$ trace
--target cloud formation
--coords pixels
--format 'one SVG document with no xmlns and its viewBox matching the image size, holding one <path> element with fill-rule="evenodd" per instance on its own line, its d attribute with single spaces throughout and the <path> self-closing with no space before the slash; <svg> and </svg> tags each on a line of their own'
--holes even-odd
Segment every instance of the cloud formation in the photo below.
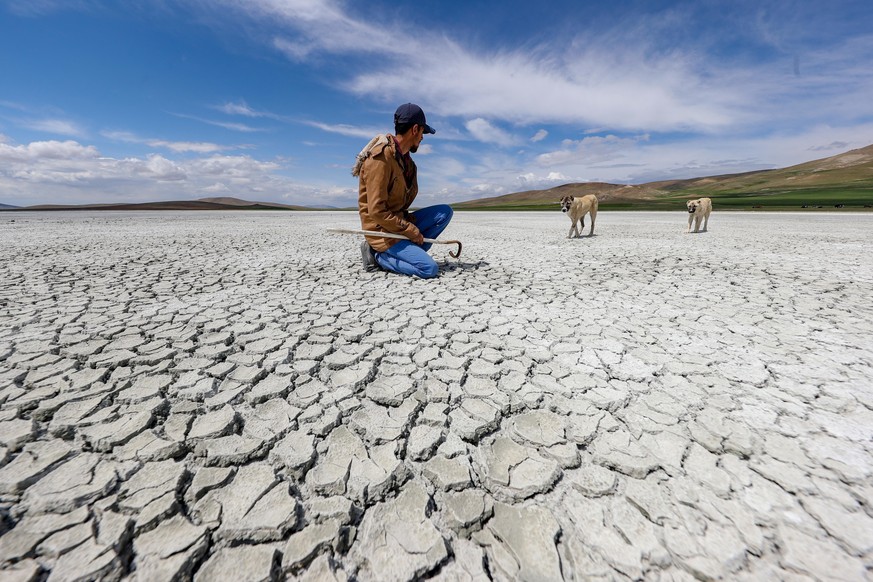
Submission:
<svg viewBox="0 0 873 582">
<path fill-rule="evenodd" d="M 38 119 L 36 120 L 22 120 L 19 122 L 21 126 L 39 132 L 65 136 L 74 137 L 81 137 L 85 135 L 85 131 L 76 123 L 68 120 L 58 119 Z"/>
<path fill-rule="evenodd" d="M 268 114 L 254 110 L 247 105 L 243 100 L 237 103 L 229 102 L 219 105 L 213 107 L 215 109 L 229 115 L 239 115 L 253 118 L 264 117 Z"/>
<path fill-rule="evenodd" d="M 348 3 L 337 0 L 224 0 L 239 13 L 257 20 L 279 23 L 274 41 L 289 58 L 298 59 L 319 55 L 379 55 L 380 59 L 362 59 L 348 78 L 340 79 L 340 85 L 353 94 L 392 103 L 415 87 L 427 109 L 441 115 L 515 124 L 562 123 L 586 127 L 606 127 L 613 131 L 694 132 L 713 134 L 753 128 L 763 121 L 789 123 L 806 118 L 813 122 L 856 119 L 873 114 L 873 72 L 863 64 L 873 59 L 873 35 L 855 35 L 840 43 L 823 44 L 826 34 L 814 30 L 828 28 L 828 7 L 766 1 L 755 10 L 743 5 L 676 5 L 668 10 L 632 15 L 607 27 L 580 28 L 575 36 L 557 35 L 543 42 L 481 48 L 463 44 L 441 30 L 427 31 L 415 26 L 415 35 L 407 33 L 408 27 L 362 9 L 351 11 Z M 751 47 L 760 47 L 755 58 L 721 58 L 723 46 L 737 42 L 737 36 Z M 803 50 L 803 78 L 793 78 L 795 57 Z M 854 80 L 848 94 L 831 94 L 834 87 L 845 86 L 847 75 Z M 687 31 L 701 29 L 696 37 Z"/>
<path fill-rule="evenodd" d="M 626 152 L 634 149 L 639 143 L 648 141 L 649 135 L 644 135 L 627 138 L 623 138 L 612 135 L 587 137 L 580 140 L 564 140 L 561 145 L 561 149 L 538 155 L 536 159 L 537 164 L 544 167 L 551 167 L 583 160 L 587 164 L 594 164 L 606 161 L 614 161 L 617 156 L 624 156 Z"/>
<path fill-rule="evenodd" d="M 380 133 L 384 133 L 390 130 L 388 127 L 382 128 L 371 127 L 371 128 L 348 125 L 349 124 L 331 124 L 313 121 L 302 121 L 303 124 L 320 129 L 325 132 L 334 133 L 346 136 L 363 138 L 368 140 Z"/>
<path fill-rule="evenodd" d="M 530 141 L 535 143 L 541 141 L 546 138 L 550 134 L 544 129 L 539 129 L 530 139 Z"/>
<path fill-rule="evenodd" d="M 172 159 L 156 153 L 141 157 L 114 158 L 103 156 L 96 147 L 72 141 L 40 141 L 18 146 L 0 138 L 0 191 L 24 190 L 13 202 L 19 205 L 37 204 L 49 200 L 72 203 L 105 202 L 105 191 L 114 191 L 122 202 L 139 202 L 172 199 L 195 199 L 219 192 L 250 200 L 273 200 L 306 205 L 346 205 L 353 195 L 353 189 L 301 184 L 282 175 L 283 166 L 277 162 L 258 160 L 246 155 L 211 155 L 189 159 Z"/>
<path fill-rule="evenodd" d="M 156 148 L 163 148 L 178 153 L 190 152 L 201 153 L 208 153 L 238 149 L 238 146 L 225 146 L 208 142 L 178 142 L 160 139 L 145 138 L 139 137 L 129 132 L 117 131 L 105 131 L 100 133 L 109 139 L 128 143 L 144 144 Z"/>
<path fill-rule="evenodd" d="M 65 10 L 80 10 L 86 8 L 90 3 L 86 0 L 5 0 L 6 7 L 13 13 L 21 16 L 30 17 L 34 17 Z"/>
<path fill-rule="evenodd" d="M 237 122 L 209 119 L 193 115 L 178 113 L 172 114 L 180 118 L 194 120 L 209 125 L 237 132 L 246 133 L 255 133 L 267 131 L 266 129 L 252 126 L 247 124 Z"/>
<path fill-rule="evenodd" d="M 465 123 L 466 128 L 473 138 L 481 142 L 494 144 L 503 147 L 515 145 L 517 141 L 512 135 L 493 125 L 486 120 L 481 118 L 476 118 L 470 120 Z"/>
</svg>

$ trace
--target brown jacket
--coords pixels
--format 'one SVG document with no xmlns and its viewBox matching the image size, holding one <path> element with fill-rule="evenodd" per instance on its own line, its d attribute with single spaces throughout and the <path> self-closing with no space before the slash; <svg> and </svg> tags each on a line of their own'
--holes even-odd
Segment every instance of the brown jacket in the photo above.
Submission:
<svg viewBox="0 0 873 582">
<path fill-rule="evenodd" d="M 375 140 L 360 154 L 359 159 L 364 158 L 359 168 L 359 212 L 363 229 L 400 234 L 408 237 L 415 236 L 419 231 L 413 223 L 414 218 L 408 211 L 418 193 L 417 170 L 410 157 L 407 157 L 412 176 L 408 189 L 402 168 L 396 157 L 396 145 L 392 136 L 384 135 Z M 376 252 L 383 252 L 400 240 L 396 239 L 368 236 L 367 241 Z"/>
</svg>

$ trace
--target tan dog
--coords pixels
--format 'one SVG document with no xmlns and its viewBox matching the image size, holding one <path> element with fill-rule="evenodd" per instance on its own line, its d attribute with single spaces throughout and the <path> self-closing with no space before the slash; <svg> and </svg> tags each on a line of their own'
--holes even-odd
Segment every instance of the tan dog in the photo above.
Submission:
<svg viewBox="0 0 873 582">
<path fill-rule="evenodd" d="M 688 200 L 687 207 L 689 215 L 687 233 L 691 232 L 692 220 L 694 223 L 694 233 L 700 232 L 700 225 L 702 218 L 704 221 L 703 232 L 707 232 L 708 219 L 712 210 L 712 203 L 710 198 L 702 198 L 695 200 Z"/>
<path fill-rule="evenodd" d="M 582 231 L 584 228 L 584 216 L 589 213 L 591 220 L 591 224 L 588 236 L 593 235 L 598 206 L 598 200 L 595 195 L 588 195 L 578 198 L 571 196 L 564 196 L 561 200 L 561 210 L 565 213 L 569 213 L 572 225 L 567 238 L 572 238 L 575 230 L 577 238 L 582 236 Z M 577 222 L 581 224 L 577 227 Z"/>
</svg>

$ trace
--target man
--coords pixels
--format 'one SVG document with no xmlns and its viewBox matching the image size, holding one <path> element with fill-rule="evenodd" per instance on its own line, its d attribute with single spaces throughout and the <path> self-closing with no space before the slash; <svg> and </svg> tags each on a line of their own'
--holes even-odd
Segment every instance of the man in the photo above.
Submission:
<svg viewBox="0 0 873 582">
<path fill-rule="evenodd" d="M 410 208 L 418 193 L 417 168 L 409 153 L 416 153 L 425 134 L 434 134 L 435 130 L 427 124 L 423 110 L 415 104 L 407 103 L 397 108 L 394 117 L 395 134 L 378 135 L 360 152 L 352 174 L 359 177 L 359 212 L 363 229 L 404 235 L 410 240 L 368 236 L 361 246 L 364 270 L 382 269 L 393 272 L 427 279 L 438 276 L 438 265 L 427 252 L 433 245 L 424 243 L 424 238 L 437 238 L 450 222 L 454 211 L 447 205 L 437 205 L 410 212 Z"/>
</svg>

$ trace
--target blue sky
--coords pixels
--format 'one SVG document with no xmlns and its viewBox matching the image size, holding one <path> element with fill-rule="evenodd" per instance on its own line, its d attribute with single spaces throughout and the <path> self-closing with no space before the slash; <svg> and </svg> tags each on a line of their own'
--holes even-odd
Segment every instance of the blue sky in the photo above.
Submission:
<svg viewBox="0 0 873 582">
<path fill-rule="evenodd" d="M 873 144 L 873 3 L 868 0 L 796 1 L 699 0 L 687 1 L 482 0 L 406 2 L 399 0 L 0 0 L 0 204 L 127 202 L 224 196 L 306 205 L 347 206 L 355 204 L 357 184 L 349 171 L 356 153 L 376 133 L 391 131 L 393 109 L 408 100 L 422 106 L 436 132 L 415 155 L 420 171 L 420 204 L 457 201 L 584 181 L 635 183 L 782 167 Z"/>
</svg>

